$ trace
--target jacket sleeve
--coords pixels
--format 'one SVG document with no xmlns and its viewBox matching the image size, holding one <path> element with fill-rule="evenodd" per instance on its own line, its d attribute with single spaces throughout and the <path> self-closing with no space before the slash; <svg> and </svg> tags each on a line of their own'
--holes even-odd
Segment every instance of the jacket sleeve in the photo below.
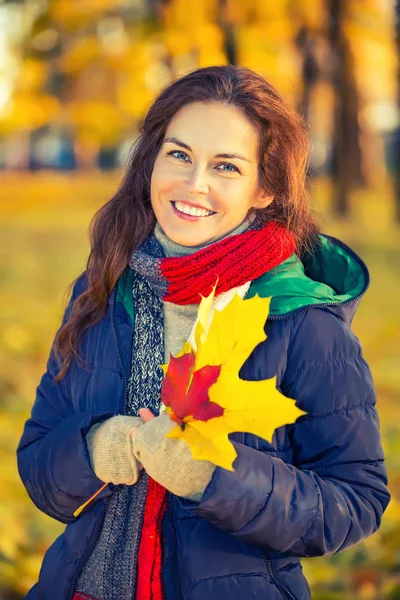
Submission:
<svg viewBox="0 0 400 600">
<path fill-rule="evenodd" d="M 64 523 L 70 523 L 80 517 L 73 517 L 73 512 L 96 492 L 105 483 L 96 477 L 91 467 L 85 439 L 85 435 L 94 423 L 114 415 L 116 413 L 74 413 L 70 395 L 70 368 L 64 378 L 56 384 L 54 379 L 58 373 L 58 369 L 52 346 L 47 364 L 47 368 L 37 388 L 35 401 L 29 418 L 26 422 L 17 450 L 17 461 L 20 477 L 30 497 L 36 506 L 46 514 Z M 68 318 L 74 301 L 82 284 L 82 275 L 75 286 L 63 319 L 63 325 Z M 103 491 L 96 500 L 107 494 Z"/>
<path fill-rule="evenodd" d="M 298 408 L 308 412 L 291 425 L 276 430 L 274 438 L 290 439 L 293 452 L 291 459 L 285 462 L 275 454 L 234 442 L 237 453 L 233 472 L 217 468 L 200 502 L 196 504 L 184 501 L 185 506 L 242 541 L 260 546 L 265 550 L 307 557 L 337 552 L 357 543 L 378 529 L 382 515 L 390 499 L 379 430 L 379 421 L 375 406 L 376 400 L 370 371 L 362 356 L 358 339 L 340 319 L 320 309 L 307 312 L 289 347 L 286 372 L 280 385 L 283 395 L 296 399 Z"/>
</svg>

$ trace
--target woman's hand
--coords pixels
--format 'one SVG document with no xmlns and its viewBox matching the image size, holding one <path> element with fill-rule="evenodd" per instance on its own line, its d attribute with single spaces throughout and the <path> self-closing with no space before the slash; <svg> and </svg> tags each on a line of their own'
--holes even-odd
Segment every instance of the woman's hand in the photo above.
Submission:
<svg viewBox="0 0 400 600">
<path fill-rule="evenodd" d="M 133 434 L 132 438 L 133 452 L 136 459 L 142 464 L 148 475 L 171 492 L 175 494 L 195 501 L 199 501 L 212 477 L 216 466 L 209 461 L 193 460 L 189 446 L 184 441 L 166 438 L 167 433 L 177 425 L 165 414 L 155 417 L 149 409 L 141 409 L 139 413 L 143 423 Z"/>
<path fill-rule="evenodd" d="M 98 478 L 105 482 L 110 482 L 116 485 L 121 484 L 132 485 L 136 483 L 138 479 L 141 466 L 132 454 L 132 435 L 138 428 L 142 426 L 142 422 L 140 418 L 123 415 L 117 415 L 106 420 L 91 427 L 86 437 L 87 445 L 92 468 Z"/>
</svg>

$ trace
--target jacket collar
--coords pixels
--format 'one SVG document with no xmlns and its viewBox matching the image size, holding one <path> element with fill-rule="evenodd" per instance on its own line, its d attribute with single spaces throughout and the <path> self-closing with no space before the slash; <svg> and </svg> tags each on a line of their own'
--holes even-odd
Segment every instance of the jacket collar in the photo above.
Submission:
<svg viewBox="0 0 400 600">
<path fill-rule="evenodd" d="M 325 235 L 320 235 L 320 244 L 313 255 L 302 262 L 295 254 L 277 268 L 254 281 L 247 296 L 249 299 L 257 294 L 261 297 L 272 297 L 269 317 L 273 319 L 289 317 L 298 312 L 310 308 L 324 308 L 337 315 L 348 324 L 351 323 L 362 296 L 366 291 L 370 283 L 369 273 L 366 265 L 354 251 L 338 239 Z"/>
</svg>

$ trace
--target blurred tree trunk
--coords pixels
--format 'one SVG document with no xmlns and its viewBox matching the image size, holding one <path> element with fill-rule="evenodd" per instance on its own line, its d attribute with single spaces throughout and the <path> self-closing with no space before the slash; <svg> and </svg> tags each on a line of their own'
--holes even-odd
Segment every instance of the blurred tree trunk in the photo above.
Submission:
<svg viewBox="0 0 400 600">
<path fill-rule="evenodd" d="M 343 216 L 348 214 L 350 206 L 349 198 L 351 189 L 354 184 L 364 185 L 361 167 L 361 155 L 359 141 L 358 108 L 358 97 L 353 70 L 353 62 L 345 36 L 343 27 L 344 11 L 344 0 L 329 0 L 329 16 L 328 37 L 331 45 L 333 60 L 333 84 L 336 94 L 333 134 L 333 166 L 334 188 L 333 208 L 336 213 Z"/>
<path fill-rule="evenodd" d="M 296 38 L 296 43 L 302 55 L 302 75 L 303 87 L 299 109 L 304 118 L 308 123 L 309 118 L 311 97 L 314 86 L 318 81 L 320 74 L 318 62 L 315 53 L 315 41 L 306 26 L 302 26 Z"/>
<path fill-rule="evenodd" d="M 234 29 L 234 24 L 231 19 L 228 18 L 227 11 L 227 0 L 218 0 L 218 4 L 217 23 L 221 29 L 223 33 L 224 37 L 224 48 L 229 64 L 236 65 L 237 63 L 237 46 Z"/>
</svg>

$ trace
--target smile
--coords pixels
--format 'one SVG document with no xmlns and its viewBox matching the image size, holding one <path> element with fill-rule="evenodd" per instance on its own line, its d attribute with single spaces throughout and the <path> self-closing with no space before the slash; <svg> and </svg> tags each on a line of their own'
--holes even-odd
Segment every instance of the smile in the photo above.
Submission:
<svg viewBox="0 0 400 600">
<path fill-rule="evenodd" d="M 176 213 L 180 216 L 191 217 L 196 219 L 201 218 L 208 217 L 216 213 L 215 212 L 200 208 L 190 206 L 182 202 L 171 202 L 175 213 Z"/>
</svg>

